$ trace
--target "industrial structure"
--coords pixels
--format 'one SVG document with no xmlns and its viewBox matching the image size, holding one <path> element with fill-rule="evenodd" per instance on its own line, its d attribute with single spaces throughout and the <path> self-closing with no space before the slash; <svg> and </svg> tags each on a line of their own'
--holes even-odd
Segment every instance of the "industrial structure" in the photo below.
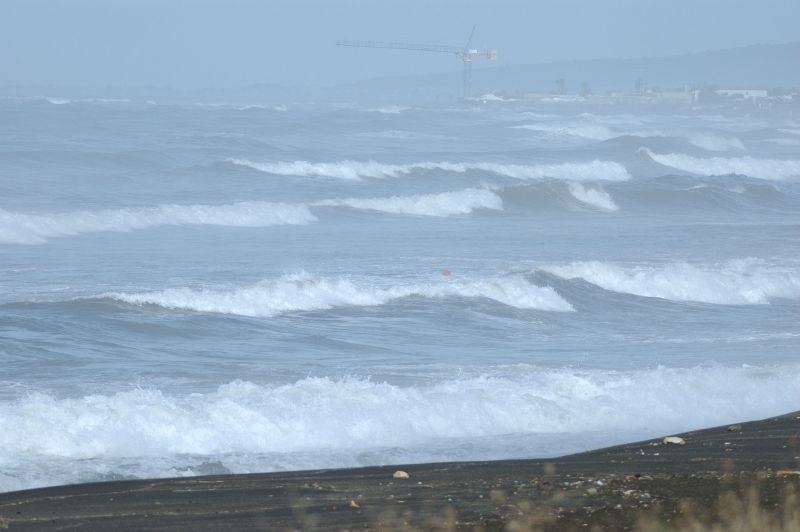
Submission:
<svg viewBox="0 0 800 532">
<path fill-rule="evenodd" d="M 496 60 L 497 54 L 494 50 L 481 51 L 471 48 L 473 38 L 475 31 L 474 25 L 468 40 L 464 47 L 437 45 L 416 44 L 397 42 L 365 41 L 341 40 L 337 41 L 337 46 L 344 46 L 368 48 L 375 48 L 418 51 L 451 54 L 463 62 L 463 90 L 464 98 L 471 97 L 472 71 L 472 62 L 477 59 Z"/>
</svg>

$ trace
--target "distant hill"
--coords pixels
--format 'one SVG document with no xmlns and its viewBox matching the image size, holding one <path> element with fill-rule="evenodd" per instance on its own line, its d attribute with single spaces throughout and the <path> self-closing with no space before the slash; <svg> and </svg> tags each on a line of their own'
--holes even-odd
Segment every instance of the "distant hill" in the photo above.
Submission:
<svg viewBox="0 0 800 532">
<path fill-rule="evenodd" d="M 638 78 L 642 78 L 650 87 L 675 88 L 696 84 L 761 87 L 800 87 L 800 42 L 775 45 L 758 45 L 665 57 L 564 61 L 551 63 L 475 68 L 473 72 L 474 93 L 495 91 L 514 92 L 547 92 L 554 89 L 556 79 L 565 79 L 570 92 L 576 93 L 582 82 L 587 82 L 595 93 L 610 90 L 632 90 Z M 431 91 L 458 92 L 461 86 L 461 72 L 454 72 L 431 75 L 375 78 L 348 86 L 356 91 L 373 90 Z"/>
</svg>

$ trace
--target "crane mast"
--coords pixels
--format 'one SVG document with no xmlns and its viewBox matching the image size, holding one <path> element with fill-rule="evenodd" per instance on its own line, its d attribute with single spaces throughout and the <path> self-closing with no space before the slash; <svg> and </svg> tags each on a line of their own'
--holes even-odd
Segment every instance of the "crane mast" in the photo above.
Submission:
<svg viewBox="0 0 800 532">
<path fill-rule="evenodd" d="M 405 50 L 451 54 L 463 62 L 463 88 L 464 98 L 468 98 L 471 94 L 472 76 L 472 62 L 477 59 L 496 60 L 497 54 L 495 50 L 486 50 L 482 51 L 470 48 L 475 30 L 474 26 L 465 47 L 428 44 L 419 44 L 399 42 L 352 40 L 340 40 L 336 42 L 336 46 Z"/>
</svg>

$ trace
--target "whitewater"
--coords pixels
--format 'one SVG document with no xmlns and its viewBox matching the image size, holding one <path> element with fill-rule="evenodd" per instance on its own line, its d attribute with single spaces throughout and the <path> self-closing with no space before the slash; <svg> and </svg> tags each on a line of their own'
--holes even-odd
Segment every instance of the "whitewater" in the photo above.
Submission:
<svg viewBox="0 0 800 532">
<path fill-rule="evenodd" d="M 0 491 L 77 482 L 441 461 L 546 457 L 797 410 L 800 399 L 800 176 L 796 120 L 762 110 L 745 117 L 721 110 L 604 109 L 567 101 L 539 104 L 494 97 L 464 103 L 412 106 L 399 102 L 337 104 L 269 101 L 218 103 L 65 98 L 55 95 L 0 101 L 0 331 Z"/>
</svg>

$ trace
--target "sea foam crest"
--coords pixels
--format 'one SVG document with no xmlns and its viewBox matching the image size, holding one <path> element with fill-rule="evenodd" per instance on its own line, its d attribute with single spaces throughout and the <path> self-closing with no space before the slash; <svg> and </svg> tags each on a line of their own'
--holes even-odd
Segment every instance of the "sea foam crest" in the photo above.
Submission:
<svg viewBox="0 0 800 532">
<path fill-rule="evenodd" d="M 727 158 L 720 157 L 706 158 L 698 158 L 683 154 L 657 154 L 643 147 L 642 152 L 648 155 L 651 159 L 660 164 L 683 171 L 705 176 L 732 175 L 730 174 L 744 175 L 754 178 L 768 180 L 788 180 L 800 177 L 800 160 L 757 159 L 750 156 Z"/>
<path fill-rule="evenodd" d="M 476 209 L 483 209 L 502 210 L 503 206 L 502 199 L 491 190 L 470 188 L 459 191 L 405 196 L 396 196 L 384 198 L 354 198 L 330 200 L 325 200 L 310 204 L 314 206 L 343 206 L 361 210 L 370 210 L 388 213 L 443 217 L 459 214 L 467 214 Z"/>
<path fill-rule="evenodd" d="M 0 209 L 0 243 L 11 244 L 42 244 L 50 238 L 105 231 L 124 232 L 164 225 L 219 225 L 243 227 L 259 227 L 292 224 L 304 224 L 317 220 L 307 206 L 264 202 L 243 202 L 227 205 L 163 205 L 147 207 L 92 211 L 80 211 L 50 214 L 26 214 L 10 212 Z"/>
<path fill-rule="evenodd" d="M 775 298 L 800 298 L 800 272 L 799 268 L 769 266 L 762 261 L 753 259 L 744 259 L 713 265 L 694 265 L 686 263 L 674 263 L 658 266 L 625 266 L 602 262 L 576 262 L 566 265 L 544 267 L 543 270 L 565 278 L 579 278 L 610 291 L 677 301 L 689 301 L 728 305 L 745 304 L 764 304 Z"/>
<path fill-rule="evenodd" d="M 623 136 L 629 136 L 642 138 L 653 137 L 685 137 L 689 143 L 708 151 L 719 152 L 738 151 L 742 152 L 747 150 L 741 140 L 735 137 L 727 137 L 708 132 L 694 132 L 688 133 L 678 130 L 669 131 L 650 129 L 622 130 L 618 131 L 601 124 L 591 123 L 536 123 L 513 126 L 513 128 L 533 131 L 552 137 L 574 138 L 601 141 L 611 140 Z"/>
<path fill-rule="evenodd" d="M 532 165 L 485 162 L 458 163 L 446 162 L 419 162 L 407 164 L 387 164 L 374 161 L 356 161 L 346 160 L 330 163 L 314 163 L 306 161 L 267 163 L 259 163 L 241 159 L 228 159 L 231 163 L 252 168 L 264 172 L 277 175 L 338 178 L 348 180 L 357 180 L 363 178 L 379 178 L 396 177 L 409 174 L 416 170 L 439 170 L 457 173 L 464 173 L 468 171 L 482 171 L 522 180 L 551 178 L 578 181 L 625 181 L 631 178 L 625 166 L 617 162 L 597 160 L 577 163 L 536 164 Z"/>
<path fill-rule="evenodd" d="M 552 311 L 572 311 L 573 307 L 551 288 L 533 285 L 521 276 L 514 276 L 472 280 L 450 280 L 427 283 L 415 283 L 381 286 L 366 280 L 355 281 L 344 278 L 321 278 L 302 272 L 264 281 L 250 286 L 228 289 L 203 289 L 177 288 L 141 293 L 111 293 L 101 296 L 136 305 L 152 304 L 166 308 L 257 317 L 269 317 L 292 312 L 323 310 L 348 306 L 379 306 L 404 297 L 415 296 L 427 298 L 462 297 L 484 297 L 516 308 Z"/>
<path fill-rule="evenodd" d="M 574 137 L 599 141 L 608 140 L 616 137 L 622 135 L 601 124 L 583 123 L 544 123 L 535 123 L 512 126 L 513 129 L 520 129 L 532 131 L 545 134 L 552 137 Z"/>
<path fill-rule="evenodd" d="M 608 193 L 600 188 L 591 188 L 575 182 L 569 182 L 568 187 L 571 194 L 579 201 L 583 203 L 603 210 L 612 211 L 617 211 L 619 208 Z"/>
<path fill-rule="evenodd" d="M 356 377 L 342 379 L 308 378 L 281 385 L 263 385 L 235 380 L 207 393 L 170 394 L 152 388 L 61 399 L 44 393 L 32 393 L 20 399 L 0 402 L 0 446 L 3 450 L 0 490 L 90 478 L 113 472 L 145 476 L 188 475 L 186 463 L 216 461 L 231 472 L 366 465 L 393 460 L 429 461 L 453 454 L 467 442 L 468 459 L 488 459 L 508 455 L 503 443 L 510 434 L 524 439 L 525 445 L 511 452 L 519 456 L 550 456 L 584 449 L 588 440 L 599 446 L 640 438 L 780 414 L 800 404 L 800 369 L 796 367 L 736 367 L 660 368 L 632 371 L 557 369 L 517 366 L 488 374 L 403 386 Z M 40 479 L 29 480 L 37 464 L 44 464 Z M 11 471 L 27 476 L 22 479 L 11 478 Z M 759 397 L 757 402 L 742 397 Z"/>
<path fill-rule="evenodd" d="M 690 134 L 687 137 L 690 143 L 695 146 L 699 147 L 708 151 L 722 152 L 731 151 L 748 151 L 740 139 L 733 137 L 724 137 L 716 134 L 699 132 Z"/>
</svg>

